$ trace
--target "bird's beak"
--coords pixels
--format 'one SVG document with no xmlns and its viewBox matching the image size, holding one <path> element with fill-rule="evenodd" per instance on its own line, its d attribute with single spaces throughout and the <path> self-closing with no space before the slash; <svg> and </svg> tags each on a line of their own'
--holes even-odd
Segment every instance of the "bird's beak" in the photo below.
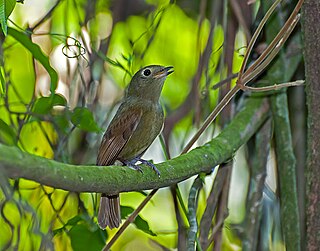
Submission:
<svg viewBox="0 0 320 251">
<path fill-rule="evenodd" d="M 158 78 L 156 79 L 160 78 L 165 77 L 174 72 L 172 69 L 174 68 L 171 66 L 167 66 L 169 67 L 166 67 L 162 69 L 158 72 L 154 74 L 154 78 Z"/>
</svg>

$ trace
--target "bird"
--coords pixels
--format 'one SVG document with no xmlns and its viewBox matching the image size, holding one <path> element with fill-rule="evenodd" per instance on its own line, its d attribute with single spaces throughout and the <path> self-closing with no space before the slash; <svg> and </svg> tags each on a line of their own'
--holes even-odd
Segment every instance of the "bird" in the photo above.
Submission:
<svg viewBox="0 0 320 251">
<path fill-rule="evenodd" d="M 149 65 L 141 69 L 134 74 L 125 92 L 125 94 L 117 111 L 105 132 L 102 138 L 97 157 L 96 165 L 101 166 L 113 165 L 117 161 L 125 165 L 142 172 L 140 167 L 135 163 L 140 162 L 149 166 L 160 176 L 160 172 L 152 163 L 141 158 L 142 156 L 162 130 L 164 122 L 164 115 L 162 107 L 159 100 L 166 77 L 174 71 L 172 66 L 165 67 L 158 65 Z M 121 222 L 120 201 L 119 194 L 110 195 L 102 192 L 100 200 L 100 205 L 98 213 L 98 224 L 101 229 L 108 227 L 111 229 L 120 227 Z"/>
</svg>

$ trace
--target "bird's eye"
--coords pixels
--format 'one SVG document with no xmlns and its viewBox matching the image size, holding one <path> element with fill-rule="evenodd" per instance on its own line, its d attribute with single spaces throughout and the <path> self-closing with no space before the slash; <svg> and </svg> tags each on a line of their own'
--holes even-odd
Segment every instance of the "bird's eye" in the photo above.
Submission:
<svg viewBox="0 0 320 251">
<path fill-rule="evenodd" d="M 151 74 L 151 70 L 149 69 L 145 69 L 142 73 L 143 75 L 147 77 L 148 76 Z"/>
</svg>

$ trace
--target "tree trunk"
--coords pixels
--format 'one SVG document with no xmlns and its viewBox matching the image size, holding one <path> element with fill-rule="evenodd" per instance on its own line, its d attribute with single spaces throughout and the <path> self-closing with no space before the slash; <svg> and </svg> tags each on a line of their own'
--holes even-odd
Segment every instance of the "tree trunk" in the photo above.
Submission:
<svg viewBox="0 0 320 251">
<path fill-rule="evenodd" d="M 306 92 L 308 115 L 307 125 L 308 129 L 307 140 L 308 140 L 307 147 L 306 184 L 306 250 L 319 250 L 320 244 L 320 177 L 320 102 L 320 25 L 320 4 L 319 0 L 306 0 L 303 6 L 302 12 L 303 16 L 303 20 L 304 46 L 305 44 L 304 52 L 306 79 Z"/>
</svg>

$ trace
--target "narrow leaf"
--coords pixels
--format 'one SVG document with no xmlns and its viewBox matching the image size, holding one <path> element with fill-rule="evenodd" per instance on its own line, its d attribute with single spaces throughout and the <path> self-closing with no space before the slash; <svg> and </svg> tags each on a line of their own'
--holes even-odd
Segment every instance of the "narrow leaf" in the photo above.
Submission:
<svg viewBox="0 0 320 251">
<path fill-rule="evenodd" d="M 6 83 L 3 70 L 3 67 L 0 67 L 0 96 L 6 92 Z"/>
<path fill-rule="evenodd" d="M 8 125 L 1 119 L 0 120 L 0 142 L 3 142 L 8 145 L 15 145 L 16 135 L 16 134 L 13 129 Z"/>
<path fill-rule="evenodd" d="M 45 55 L 37 44 L 33 43 L 29 37 L 25 34 L 14 29 L 10 27 L 8 27 L 8 35 L 12 36 L 14 38 L 23 45 L 26 49 L 30 51 L 35 59 L 38 60 L 41 65 L 45 68 L 48 73 L 50 77 L 51 81 L 50 89 L 51 93 L 55 93 L 54 92 L 57 87 L 58 81 L 58 76 L 57 72 L 53 69 L 49 61 L 49 57 Z"/>
<path fill-rule="evenodd" d="M 12 12 L 15 6 L 16 2 L 16 0 L 0 0 L 0 22 L 2 30 L 5 36 L 7 35 L 7 20 L 10 15 Z"/>
<path fill-rule="evenodd" d="M 0 0 L 0 22 L 2 30 L 5 36 L 7 35 L 7 19 L 5 13 L 5 0 Z"/>
</svg>

